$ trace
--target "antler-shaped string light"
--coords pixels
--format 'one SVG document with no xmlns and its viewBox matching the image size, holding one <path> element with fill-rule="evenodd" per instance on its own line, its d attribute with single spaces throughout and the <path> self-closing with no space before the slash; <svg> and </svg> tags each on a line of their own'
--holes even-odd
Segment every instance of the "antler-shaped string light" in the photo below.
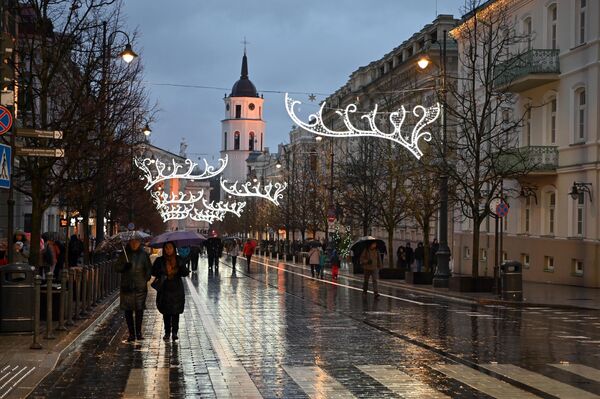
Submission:
<svg viewBox="0 0 600 399">
<path fill-rule="evenodd" d="M 187 204 L 183 205 L 179 204 L 170 204 L 172 205 L 156 206 L 159 214 L 163 220 L 163 222 L 167 222 L 169 220 L 180 220 L 185 219 L 189 216 L 192 209 L 195 209 L 193 204 Z"/>
<path fill-rule="evenodd" d="M 233 202 L 231 203 L 222 201 L 216 202 L 209 202 L 203 198 L 202 201 L 205 209 L 208 210 L 220 213 L 225 213 L 227 212 L 235 214 L 237 217 L 241 217 L 242 211 L 246 205 L 246 202 Z"/>
<path fill-rule="evenodd" d="M 178 179 L 199 180 L 208 179 L 218 175 L 223 172 L 228 162 L 227 154 L 224 159 L 219 159 L 219 165 L 217 168 L 208 164 L 205 158 L 204 161 L 205 166 L 203 172 L 199 174 L 194 174 L 194 169 L 199 165 L 188 158 L 185 160 L 184 165 L 179 164 L 174 158 L 171 164 L 169 165 L 157 159 L 146 158 L 140 159 L 134 159 L 135 165 L 142 171 L 141 180 L 146 180 L 146 184 L 144 188 L 148 190 L 156 184 L 162 181 L 170 179 Z"/>
<path fill-rule="evenodd" d="M 294 106 L 302 102 L 292 99 L 286 92 L 285 103 L 288 114 L 295 124 L 310 132 L 321 136 L 336 137 L 354 137 L 367 136 L 383 138 L 393 141 L 401 145 L 411 152 L 418 160 L 423 154 L 418 144 L 420 139 L 430 141 L 432 137 L 430 132 L 422 131 L 424 127 L 432 123 L 439 117 L 441 108 L 439 103 L 431 107 L 426 107 L 418 105 L 413 108 L 412 113 L 415 117 L 420 118 L 414 126 L 411 134 L 404 134 L 400 131 L 409 111 L 403 106 L 397 111 L 390 113 L 389 120 L 394 128 L 392 132 L 383 132 L 376 125 L 376 120 L 378 109 L 377 103 L 371 112 L 360 117 L 368 122 L 370 130 L 356 128 L 350 120 L 350 114 L 356 113 L 358 108 L 355 104 L 350 104 L 343 110 L 335 110 L 337 114 L 342 117 L 346 130 L 335 131 L 328 128 L 323 121 L 323 111 L 326 105 L 325 101 L 318 112 L 310 115 L 308 123 L 301 121 L 295 113 Z"/>
<path fill-rule="evenodd" d="M 196 197 L 193 193 L 184 193 L 180 191 L 179 194 L 171 193 L 171 195 L 165 192 L 157 191 L 153 191 L 151 194 L 154 203 L 159 207 L 181 204 L 181 205 L 188 204 L 193 204 L 203 198 L 203 190 L 199 190 Z"/>
<path fill-rule="evenodd" d="M 264 192 L 262 191 L 260 182 L 253 186 L 251 182 L 242 183 L 239 190 L 238 187 L 238 182 L 229 183 L 221 177 L 220 184 L 222 189 L 230 195 L 242 197 L 257 197 L 266 199 L 272 202 L 279 207 L 279 199 L 284 198 L 282 193 L 287 187 L 287 182 L 281 183 L 277 182 L 273 184 L 270 182 L 264 186 Z M 272 194 L 273 188 L 275 188 L 274 192 Z"/>
<path fill-rule="evenodd" d="M 207 209 L 203 209 L 199 211 L 198 209 L 194 208 L 193 211 L 189 215 L 190 219 L 197 221 L 204 221 L 212 224 L 215 220 L 223 221 L 226 212 L 222 211 L 223 212 Z"/>
</svg>

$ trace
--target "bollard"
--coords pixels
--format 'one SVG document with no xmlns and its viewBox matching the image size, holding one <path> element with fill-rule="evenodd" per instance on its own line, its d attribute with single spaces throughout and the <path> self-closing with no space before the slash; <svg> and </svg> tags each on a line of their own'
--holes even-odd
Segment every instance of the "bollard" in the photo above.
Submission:
<svg viewBox="0 0 600 399">
<path fill-rule="evenodd" d="M 276 257 L 276 261 L 279 262 L 280 256 L 279 252 L 277 252 Z"/>
<path fill-rule="evenodd" d="M 52 310 L 52 286 L 53 274 L 54 273 L 50 272 L 46 274 L 46 322 L 47 320 L 46 327 L 46 333 L 44 338 L 50 340 L 55 338 L 53 334 L 53 322 L 52 317 L 53 319 Z"/>
<path fill-rule="evenodd" d="M 67 288 L 68 272 L 65 268 L 61 272 L 61 284 L 59 304 L 59 324 L 56 330 L 62 331 L 66 331 L 65 322 L 65 315 L 67 296 Z"/>
<path fill-rule="evenodd" d="M 295 264 L 296 264 L 296 257 L 295 253 L 292 257 L 292 263 Z"/>
<path fill-rule="evenodd" d="M 81 285 L 82 275 L 81 270 L 79 267 L 74 271 L 75 285 L 75 304 L 74 319 L 78 319 L 80 318 L 81 308 Z"/>
<path fill-rule="evenodd" d="M 81 314 L 85 316 L 86 314 L 87 316 L 87 300 L 88 296 L 87 294 L 88 290 L 88 286 L 87 282 L 88 274 L 87 268 L 86 266 L 82 266 L 81 275 Z"/>
<path fill-rule="evenodd" d="M 74 292 L 73 288 L 74 284 L 74 277 L 75 271 L 69 267 L 68 274 L 68 282 L 67 280 L 68 288 L 68 293 L 66 297 L 66 326 L 73 326 L 73 308 L 72 310 Z"/>
<path fill-rule="evenodd" d="M 42 280 L 40 275 L 36 275 L 34 279 L 34 299 L 33 332 L 33 339 L 30 349 L 42 349 L 42 347 L 38 340 L 40 331 L 40 315 L 41 309 L 40 310 L 41 285 L 41 280 Z"/>
</svg>

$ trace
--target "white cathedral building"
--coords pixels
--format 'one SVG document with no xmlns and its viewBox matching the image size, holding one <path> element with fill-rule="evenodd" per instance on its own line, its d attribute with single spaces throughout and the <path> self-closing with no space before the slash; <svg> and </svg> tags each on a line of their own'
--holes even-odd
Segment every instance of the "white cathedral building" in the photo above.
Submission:
<svg viewBox="0 0 600 399">
<path fill-rule="evenodd" d="M 221 159 L 228 155 L 228 164 L 223 174 L 223 179 L 232 182 L 236 181 L 243 182 L 247 181 L 249 170 L 247 162 L 264 151 L 265 133 L 266 124 L 262 117 L 264 100 L 248 77 L 248 65 L 246 51 L 244 50 L 240 78 L 233 86 L 230 94 L 224 97 L 225 109 L 225 118 L 221 121 L 222 129 Z M 222 191 L 221 198 L 225 198 Z"/>
</svg>

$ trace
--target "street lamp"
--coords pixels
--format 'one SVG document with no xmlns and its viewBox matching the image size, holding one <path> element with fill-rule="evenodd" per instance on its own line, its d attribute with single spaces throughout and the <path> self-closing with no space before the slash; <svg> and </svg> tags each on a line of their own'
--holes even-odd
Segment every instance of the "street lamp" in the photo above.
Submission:
<svg viewBox="0 0 600 399">
<path fill-rule="evenodd" d="M 594 202 L 592 200 L 592 190 L 591 192 L 592 183 L 578 182 L 574 182 L 570 192 L 569 193 L 570 197 L 574 200 L 578 199 L 580 194 L 586 195 L 585 194 L 586 192 L 589 196 L 590 202 Z"/>
<path fill-rule="evenodd" d="M 149 137 L 151 135 L 152 131 L 149 126 L 148 123 L 146 123 L 142 130 L 142 131 L 146 137 Z"/>
<path fill-rule="evenodd" d="M 441 51 L 442 98 L 442 163 L 444 170 L 441 177 L 439 192 L 440 201 L 439 216 L 439 248 L 437 252 L 437 266 L 433 280 L 433 287 L 448 287 L 450 272 L 449 267 L 450 249 L 448 246 L 448 173 L 446 172 L 447 130 L 446 112 L 447 102 L 447 89 L 446 85 L 447 75 L 447 66 L 446 47 L 447 31 L 444 29 Z M 418 67 L 424 70 L 428 67 L 431 62 L 428 57 L 423 57 L 417 61 Z"/>
<path fill-rule="evenodd" d="M 122 32 L 127 38 L 128 42 L 125 47 L 125 49 L 118 55 L 128 64 L 132 62 L 134 58 L 138 57 L 138 54 L 134 52 L 131 45 L 129 41 L 129 36 L 124 32 L 120 30 L 113 33 Z"/>
</svg>

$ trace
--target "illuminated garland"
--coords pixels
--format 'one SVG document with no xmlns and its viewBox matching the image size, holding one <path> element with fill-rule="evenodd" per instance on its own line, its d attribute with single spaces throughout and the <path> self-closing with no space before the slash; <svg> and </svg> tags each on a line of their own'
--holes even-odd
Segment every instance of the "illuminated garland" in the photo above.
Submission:
<svg viewBox="0 0 600 399">
<path fill-rule="evenodd" d="M 171 166 L 157 159 L 146 158 L 142 159 L 135 158 L 134 163 L 142 172 L 141 180 L 146 180 L 145 190 L 150 190 L 156 184 L 162 181 L 172 179 L 178 179 L 199 180 L 208 179 L 216 176 L 223 172 L 228 162 L 227 154 L 224 159 L 219 159 L 219 167 L 217 168 L 208 164 L 205 158 L 203 161 L 205 165 L 203 173 L 198 174 L 194 174 L 194 169 L 199 165 L 189 159 L 184 160 L 184 165 L 180 164 L 173 159 Z M 165 175 L 165 169 L 167 172 Z"/>
<path fill-rule="evenodd" d="M 251 182 L 242 183 L 239 190 L 238 187 L 238 182 L 229 183 L 221 177 L 220 182 L 221 188 L 230 195 L 241 197 L 257 197 L 269 200 L 279 207 L 279 200 L 283 198 L 282 192 L 287 188 L 287 182 L 281 183 L 278 182 L 274 183 L 270 182 L 264 186 L 262 192 L 260 182 L 253 186 Z M 274 187 L 276 189 L 272 192 Z"/>
<path fill-rule="evenodd" d="M 378 111 L 377 103 L 371 112 L 361 116 L 361 120 L 366 120 L 369 125 L 369 130 L 358 129 L 350 120 L 350 114 L 356 113 L 358 108 L 355 104 L 350 104 L 343 110 L 335 110 L 336 114 L 342 117 L 346 130 L 335 131 L 326 127 L 323 120 L 323 111 L 326 105 L 325 101 L 318 112 L 310 115 L 308 123 L 301 121 L 295 113 L 294 106 L 302 102 L 292 99 L 286 92 L 285 99 L 285 104 L 288 114 L 295 124 L 304 129 L 317 135 L 331 137 L 359 137 L 363 136 L 383 138 L 400 144 L 408 150 L 419 160 L 423 154 L 418 145 L 420 139 L 430 141 L 432 137 L 430 132 L 420 130 L 432 123 L 439 117 L 441 109 L 439 103 L 431 107 L 425 107 L 418 105 L 413 108 L 412 113 L 415 117 L 420 118 L 413 128 L 410 136 L 401 132 L 403 124 L 409 111 L 403 106 L 397 111 L 390 113 L 389 119 L 394 129 L 391 133 L 380 131 L 375 122 Z"/>
<path fill-rule="evenodd" d="M 151 194 L 153 201 L 157 206 L 157 208 L 160 207 L 179 204 L 184 205 L 189 204 L 193 204 L 203 198 L 203 190 L 199 190 L 197 196 L 194 196 L 193 193 L 187 193 L 179 192 L 179 194 L 171 193 L 170 197 L 166 192 L 154 191 Z"/>
<path fill-rule="evenodd" d="M 221 212 L 213 210 L 208 209 L 204 209 L 200 210 L 194 208 L 193 211 L 189 215 L 190 219 L 197 221 L 202 221 L 207 222 L 210 224 L 216 220 L 221 221 L 224 219 L 226 212 Z"/>
<path fill-rule="evenodd" d="M 221 213 L 225 213 L 227 212 L 235 214 L 237 217 L 241 217 L 242 210 L 246 206 L 246 202 L 234 202 L 230 203 L 222 201 L 216 203 L 212 202 L 209 203 L 206 199 L 203 198 L 202 201 L 205 209 L 211 211 Z"/>
</svg>

